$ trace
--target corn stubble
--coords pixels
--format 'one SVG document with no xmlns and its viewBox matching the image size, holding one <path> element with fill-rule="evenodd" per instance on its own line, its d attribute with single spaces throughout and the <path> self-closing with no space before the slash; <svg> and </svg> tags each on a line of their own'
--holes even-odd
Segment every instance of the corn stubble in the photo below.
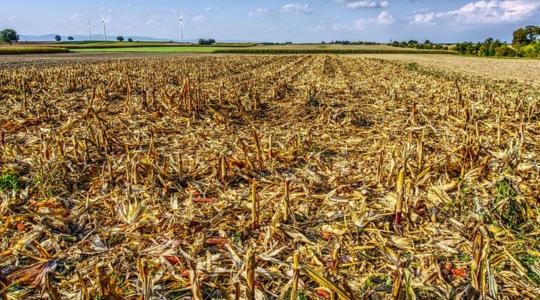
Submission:
<svg viewBox="0 0 540 300">
<path fill-rule="evenodd" d="M 539 198 L 540 182 L 540 94 L 534 89 L 512 82 L 496 82 L 378 60 L 328 56 L 230 57 L 148 59 L 102 63 L 75 63 L 58 66 L 27 67 L 0 70 L 0 169 L 2 181 L 0 214 L 0 299 L 211 299 L 365 299 L 409 299 L 540 298 Z"/>
</svg>

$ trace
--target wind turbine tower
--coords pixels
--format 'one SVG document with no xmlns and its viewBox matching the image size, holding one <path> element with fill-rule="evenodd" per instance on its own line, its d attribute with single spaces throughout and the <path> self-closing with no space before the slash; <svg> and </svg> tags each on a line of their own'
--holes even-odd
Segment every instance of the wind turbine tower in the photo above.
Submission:
<svg viewBox="0 0 540 300">
<path fill-rule="evenodd" d="M 103 15 L 101 17 L 103 25 L 103 32 L 104 40 L 107 41 L 106 26 L 107 21 Z"/>
<path fill-rule="evenodd" d="M 91 29 L 91 24 L 89 20 L 87 21 L 88 29 L 89 39 L 91 42 L 92 38 Z"/>
<path fill-rule="evenodd" d="M 183 45 L 183 31 L 184 21 L 184 17 L 183 13 L 182 13 L 178 20 L 179 21 L 180 29 L 180 41 Z"/>
</svg>

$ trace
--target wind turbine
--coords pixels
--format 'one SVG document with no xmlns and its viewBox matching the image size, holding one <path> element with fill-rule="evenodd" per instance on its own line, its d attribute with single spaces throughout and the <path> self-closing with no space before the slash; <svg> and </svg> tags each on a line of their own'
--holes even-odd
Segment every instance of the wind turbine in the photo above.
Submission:
<svg viewBox="0 0 540 300">
<path fill-rule="evenodd" d="M 103 25 L 103 30 L 104 40 L 107 41 L 106 27 L 106 23 L 108 22 L 102 14 L 101 17 Z"/>
<path fill-rule="evenodd" d="M 89 20 L 87 21 L 88 29 L 89 39 L 91 42 L 92 38 L 91 29 L 91 24 Z"/>
<path fill-rule="evenodd" d="M 178 20 L 180 25 L 180 41 L 183 45 L 183 31 L 184 21 L 184 17 L 183 13 L 182 13 Z"/>
</svg>

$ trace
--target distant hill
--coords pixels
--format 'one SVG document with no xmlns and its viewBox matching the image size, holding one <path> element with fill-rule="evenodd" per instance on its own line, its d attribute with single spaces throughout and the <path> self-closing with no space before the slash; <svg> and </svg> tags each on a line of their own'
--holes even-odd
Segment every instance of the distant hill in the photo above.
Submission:
<svg viewBox="0 0 540 300">
<path fill-rule="evenodd" d="M 35 42 L 41 41 L 46 42 L 51 41 L 55 41 L 56 34 L 49 34 L 45 35 L 20 35 L 20 41 L 24 41 Z M 171 39 L 160 38 L 156 38 L 144 36 L 136 36 L 122 35 L 126 39 L 131 38 L 135 41 L 142 41 L 163 42 L 167 42 L 171 40 Z M 75 41 L 84 41 L 88 40 L 88 35 L 71 35 Z M 103 35 L 97 34 L 92 36 L 92 40 L 103 40 Z M 110 41 L 116 40 L 117 35 L 108 35 L 107 38 Z M 61 35 L 63 41 L 68 41 L 68 35 Z M 197 42 L 194 40 L 186 40 L 186 42 Z"/>
<path fill-rule="evenodd" d="M 48 42 L 55 41 L 56 34 L 47 34 L 45 35 L 20 35 L 20 41 L 22 42 L 26 41 L 31 42 Z M 122 35 L 126 39 L 131 38 L 135 41 L 162 42 L 177 41 L 177 38 L 173 39 L 162 38 L 158 38 L 143 36 L 138 36 Z M 71 35 L 74 39 L 74 41 L 88 41 L 88 35 Z M 239 43 L 248 42 L 250 41 L 236 40 L 218 40 L 218 42 L 233 43 Z M 94 34 L 96 35 L 92 35 L 92 40 L 99 41 L 103 41 L 103 35 L 99 34 Z M 109 41 L 115 41 L 118 35 L 111 35 L 106 36 Z M 199 39 L 185 39 L 184 42 L 191 43 L 197 43 Z M 62 37 L 62 41 L 68 41 L 68 35 L 59 35 Z"/>
</svg>

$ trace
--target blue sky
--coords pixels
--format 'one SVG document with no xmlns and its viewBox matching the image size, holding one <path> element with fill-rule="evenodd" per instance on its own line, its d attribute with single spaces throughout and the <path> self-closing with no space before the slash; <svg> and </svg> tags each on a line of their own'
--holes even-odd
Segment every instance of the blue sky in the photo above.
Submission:
<svg viewBox="0 0 540 300">
<path fill-rule="evenodd" d="M 386 42 L 390 40 L 427 39 L 437 42 L 447 42 L 467 40 L 481 40 L 489 36 L 510 41 L 513 29 L 521 26 L 540 23 L 540 0 L 435 0 L 281 0 L 268 1 L 256 0 L 199 0 L 195 1 L 179 0 L 155 0 L 151 1 L 133 0 L 89 0 L 85 1 L 71 0 L 3 0 L 0 27 L 14 27 L 21 35 L 37 35 L 53 33 L 64 35 L 87 35 L 87 21 L 89 20 L 96 35 L 101 32 L 100 15 L 108 19 L 108 32 L 112 35 L 134 35 L 176 39 L 179 35 L 177 18 L 183 11 L 185 19 L 185 38 L 190 39 L 203 37 L 221 40 L 277 41 L 312 42 L 347 39 Z"/>
</svg>

